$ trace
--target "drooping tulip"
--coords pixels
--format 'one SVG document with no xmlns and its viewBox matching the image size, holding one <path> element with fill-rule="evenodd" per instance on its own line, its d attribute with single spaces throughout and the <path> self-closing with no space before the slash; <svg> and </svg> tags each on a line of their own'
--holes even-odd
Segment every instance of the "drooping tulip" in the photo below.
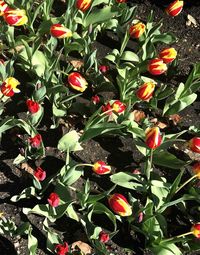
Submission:
<svg viewBox="0 0 200 255">
<path fill-rule="evenodd" d="M 167 66 L 163 61 L 162 59 L 156 58 L 151 60 L 148 63 L 147 68 L 150 74 L 151 73 L 153 75 L 160 75 L 167 71 Z"/>
<path fill-rule="evenodd" d="M 163 60 L 163 62 L 167 64 L 172 62 L 176 57 L 177 55 L 177 51 L 173 48 L 167 48 L 163 50 L 159 53 L 159 58 Z"/>
<path fill-rule="evenodd" d="M 50 27 L 50 32 L 52 36 L 59 39 L 68 38 L 72 36 L 72 31 L 69 29 L 65 27 L 61 24 L 55 24 Z"/>
<path fill-rule="evenodd" d="M 170 4 L 169 5 L 166 9 L 165 8 L 167 14 L 173 17 L 179 15 L 183 8 L 184 3 L 185 2 L 180 0 L 176 0 Z"/>
<path fill-rule="evenodd" d="M 70 86 L 74 89 L 78 91 L 83 92 L 86 90 L 88 84 L 84 77 L 79 73 L 77 72 L 73 72 L 68 75 L 68 82 Z"/>
<path fill-rule="evenodd" d="M 132 210 L 131 206 L 128 202 L 126 198 L 121 194 L 117 193 L 116 193 L 112 195 L 111 195 L 108 200 L 109 205 L 112 210 L 117 214 L 118 214 L 123 217 L 128 216 L 130 216 L 132 214 Z"/>
</svg>

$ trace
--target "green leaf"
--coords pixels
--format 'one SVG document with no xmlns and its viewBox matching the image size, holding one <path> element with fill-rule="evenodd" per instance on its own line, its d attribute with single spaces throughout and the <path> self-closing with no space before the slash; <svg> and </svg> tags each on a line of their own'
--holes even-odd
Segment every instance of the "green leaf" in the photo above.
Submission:
<svg viewBox="0 0 200 255">
<path fill-rule="evenodd" d="M 180 183 L 182 176 L 184 172 L 184 169 L 182 169 L 172 184 L 170 188 L 170 191 L 166 199 L 166 201 L 167 201 L 169 202 L 174 195 Z"/>
<path fill-rule="evenodd" d="M 80 138 L 78 133 L 74 130 L 71 131 L 66 134 L 59 140 L 58 145 L 58 149 L 61 151 L 70 151 L 68 152 L 75 151 L 79 151 L 83 149 L 80 144 L 79 142 L 79 138 Z"/>
<path fill-rule="evenodd" d="M 140 60 L 137 54 L 131 51 L 124 51 L 121 57 L 121 60 L 130 61 L 135 62 L 139 62 Z"/>
<path fill-rule="evenodd" d="M 152 40 L 153 43 L 158 42 L 162 42 L 168 44 L 170 44 L 176 41 L 176 36 L 175 38 L 174 34 L 170 33 L 165 33 L 161 34 L 155 35 L 154 36 Z"/>
<path fill-rule="evenodd" d="M 33 99 L 38 102 L 42 101 L 45 97 L 46 95 L 46 88 L 47 87 L 43 86 L 38 89 L 39 90 L 34 91 L 33 95 Z"/>
<path fill-rule="evenodd" d="M 10 200 L 13 202 L 16 202 L 22 199 L 26 198 L 26 199 L 31 197 L 34 196 L 38 198 L 39 199 L 41 198 L 38 196 L 37 195 L 35 187 L 29 187 L 27 188 L 26 188 L 18 195 L 13 196 Z"/>
<path fill-rule="evenodd" d="M 176 245 L 171 243 L 170 244 L 168 243 L 164 243 L 166 244 L 161 244 L 152 248 L 150 248 L 153 253 L 153 254 L 160 255 L 182 255 L 182 253 Z"/>
<path fill-rule="evenodd" d="M 38 244 L 37 238 L 32 235 L 32 226 L 29 231 L 28 238 L 28 245 L 29 255 L 36 255 L 36 251 Z"/>
<path fill-rule="evenodd" d="M 61 181 L 65 186 L 69 186 L 76 182 L 80 177 L 82 174 L 83 176 L 83 169 L 81 167 L 77 167 L 76 165 L 70 167 L 67 165 L 63 166 L 60 172 L 61 174 Z"/>
<path fill-rule="evenodd" d="M 166 151 L 159 151 L 157 154 L 156 151 L 153 155 L 153 163 L 156 165 L 162 166 L 173 169 L 179 169 L 185 165 L 187 163 L 177 158 L 172 154 Z"/>
</svg>

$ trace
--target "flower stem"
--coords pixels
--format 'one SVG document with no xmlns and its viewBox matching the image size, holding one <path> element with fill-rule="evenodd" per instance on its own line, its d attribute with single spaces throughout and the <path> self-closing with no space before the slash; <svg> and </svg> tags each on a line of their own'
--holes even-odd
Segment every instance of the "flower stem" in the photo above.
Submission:
<svg viewBox="0 0 200 255">
<path fill-rule="evenodd" d="M 185 182 L 176 190 L 175 194 L 179 192 L 182 188 L 190 182 L 195 178 L 198 176 L 196 175 L 194 175 Z"/>
<path fill-rule="evenodd" d="M 186 236 L 189 235 L 193 234 L 193 232 L 191 231 L 189 232 L 187 232 L 183 234 L 179 235 L 166 239 L 161 240 L 161 242 L 160 243 L 172 241 Z"/>
</svg>

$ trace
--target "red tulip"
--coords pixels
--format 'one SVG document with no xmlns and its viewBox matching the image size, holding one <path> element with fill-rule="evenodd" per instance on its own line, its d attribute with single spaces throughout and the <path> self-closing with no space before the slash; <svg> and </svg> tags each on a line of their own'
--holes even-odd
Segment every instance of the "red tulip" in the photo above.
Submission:
<svg viewBox="0 0 200 255">
<path fill-rule="evenodd" d="M 107 174 L 111 172 L 111 167 L 108 165 L 103 161 L 96 161 L 98 162 L 94 163 L 92 170 L 97 174 L 102 175 Z"/>
<path fill-rule="evenodd" d="M 8 97 L 12 97 L 15 93 L 19 93 L 21 91 L 16 87 L 20 84 L 18 80 L 13 77 L 10 77 L 6 79 L 2 84 L 0 88 L 1 91 L 3 95 L 7 96 Z"/>
<path fill-rule="evenodd" d="M 126 0 L 116 0 L 117 3 L 126 3 L 128 1 Z"/>
<path fill-rule="evenodd" d="M 49 206 L 56 207 L 59 205 L 60 199 L 57 193 L 52 192 L 47 200 L 49 201 L 47 202 L 51 205 Z"/>
<path fill-rule="evenodd" d="M 62 243 L 64 244 L 57 244 L 55 248 L 56 252 L 57 255 L 67 255 L 69 251 L 69 247 L 67 242 Z"/>
<path fill-rule="evenodd" d="M 200 137 L 196 137 L 192 138 L 189 142 L 189 147 L 193 152 L 200 153 Z"/>
<path fill-rule="evenodd" d="M 28 111 L 32 114 L 37 113 L 40 108 L 40 105 L 36 102 L 30 99 L 29 98 L 26 102 L 27 108 L 28 106 Z"/>
<path fill-rule="evenodd" d="M 152 98 L 155 87 L 155 84 L 152 82 L 147 82 L 145 83 L 141 86 L 139 88 L 136 92 L 137 97 L 141 100 L 146 101 L 150 100 Z"/>
<path fill-rule="evenodd" d="M 104 243 L 108 242 L 110 238 L 108 233 L 107 233 L 103 231 L 102 230 L 99 234 L 99 238 L 100 242 Z"/>
<path fill-rule="evenodd" d="M 42 142 L 42 138 L 40 134 L 38 134 L 33 137 L 29 138 L 29 142 L 31 146 L 31 147 L 35 148 L 39 148 Z"/>
<path fill-rule="evenodd" d="M 193 225 L 191 229 L 192 234 L 197 238 L 200 238 L 200 223 L 197 223 Z"/>
<path fill-rule="evenodd" d="M 146 135 L 146 139 L 145 142 L 147 146 L 151 149 L 155 149 L 160 146 L 162 139 L 160 132 L 160 131 L 159 127 L 153 127 L 151 128 L 147 128 L 146 133 L 145 131 Z"/>
<path fill-rule="evenodd" d="M 118 100 L 116 100 L 111 106 L 114 112 L 119 113 L 117 114 L 122 114 L 125 110 L 126 109 L 126 105 L 120 101 Z"/>
<path fill-rule="evenodd" d="M 112 195 L 111 195 L 108 200 L 109 205 L 112 210 L 117 214 L 119 214 L 119 215 L 124 217 L 125 216 L 130 216 L 132 213 L 132 209 L 126 198 L 123 195 L 116 193 Z"/>
<path fill-rule="evenodd" d="M 170 4 L 166 9 L 166 13 L 171 16 L 173 16 L 173 17 L 178 15 L 182 10 L 183 9 L 184 1 L 176 0 Z"/>
<path fill-rule="evenodd" d="M 173 48 L 167 48 L 163 50 L 162 50 L 159 55 L 159 58 L 163 60 L 163 62 L 167 64 L 172 62 L 176 57 L 177 55 L 177 51 Z"/>
<path fill-rule="evenodd" d="M 69 29 L 65 27 L 61 24 L 55 24 L 51 26 L 50 31 L 51 35 L 54 37 L 59 39 L 71 37 L 72 35 L 72 31 Z"/>
<path fill-rule="evenodd" d="M 99 66 L 99 68 L 100 72 L 105 74 L 106 73 L 109 71 L 110 67 L 106 65 L 103 65 Z"/>
<path fill-rule="evenodd" d="M 88 84 L 84 77 L 79 73 L 77 72 L 73 72 L 69 74 L 68 77 L 68 82 L 72 88 L 78 91 L 83 92 L 86 90 Z"/>
<path fill-rule="evenodd" d="M 148 71 L 153 75 L 160 75 L 164 73 L 167 69 L 167 65 L 164 63 L 162 59 L 156 58 L 151 60 L 150 60 L 147 67 Z"/>
<path fill-rule="evenodd" d="M 0 1 L 0 16 L 4 15 L 4 13 L 10 9 L 7 4 L 6 2 L 2 1 Z"/>
<path fill-rule="evenodd" d="M 76 8 L 82 11 L 83 12 L 84 12 L 90 8 L 92 1 L 93 0 L 77 0 L 76 3 Z"/>
<path fill-rule="evenodd" d="M 5 22 L 9 25 L 14 26 L 21 26 L 27 23 L 28 21 L 28 16 L 27 18 L 25 10 L 17 9 L 9 9 L 9 10 L 5 12 L 3 17 L 4 17 Z"/>
<path fill-rule="evenodd" d="M 194 164 L 192 168 L 193 173 L 195 174 L 198 179 L 200 179 L 200 162 L 198 162 Z"/>
<path fill-rule="evenodd" d="M 34 171 L 34 175 L 39 181 L 43 181 L 46 177 L 46 173 L 41 167 L 36 167 L 38 168 Z"/>
<path fill-rule="evenodd" d="M 107 103 L 107 104 L 102 106 L 102 112 L 106 112 L 107 115 L 112 115 L 112 110 L 113 110 L 110 104 L 111 103 Z"/>
<path fill-rule="evenodd" d="M 98 105 L 100 101 L 100 97 L 97 95 L 96 95 L 92 97 L 92 103 L 96 105 L 97 103 Z"/>
<path fill-rule="evenodd" d="M 145 24 L 144 24 L 141 22 L 138 23 L 134 25 L 131 25 L 129 29 L 129 33 L 132 38 L 139 38 L 144 32 L 146 27 Z"/>
</svg>

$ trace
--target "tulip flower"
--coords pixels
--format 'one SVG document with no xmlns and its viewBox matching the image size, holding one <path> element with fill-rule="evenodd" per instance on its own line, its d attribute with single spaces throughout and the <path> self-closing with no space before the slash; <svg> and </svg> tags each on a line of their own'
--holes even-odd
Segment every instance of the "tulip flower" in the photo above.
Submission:
<svg viewBox="0 0 200 255">
<path fill-rule="evenodd" d="M 94 163 L 92 170 L 97 174 L 102 175 L 107 174 L 111 172 L 111 166 L 107 165 L 104 161 L 96 161 L 98 162 Z"/>
<path fill-rule="evenodd" d="M 103 231 L 102 230 L 99 234 L 99 238 L 100 242 L 105 243 L 107 243 L 109 240 L 110 239 L 109 234 Z"/>
<path fill-rule="evenodd" d="M 110 104 L 111 103 L 107 103 L 107 104 L 102 106 L 102 112 L 104 112 L 108 115 L 112 115 L 112 110 L 113 110 Z"/>
<path fill-rule="evenodd" d="M 110 68 L 109 66 L 105 65 L 100 65 L 99 68 L 100 72 L 104 74 L 108 72 Z"/>
<path fill-rule="evenodd" d="M 193 165 L 192 170 L 195 175 L 199 180 L 200 178 L 200 162 L 198 162 Z"/>
<path fill-rule="evenodd" d="M 34 171 L 34 175 L 39 181 L 43 181 L 46 177 L 46 173 L 41 167 L 36 167 L 38 168 Z"/>
<path fill-rule="evenodd" d="M 192 234 L 197 238 L 200 238 L 200 223 L 197 223 L 193 225 L 191 229 Z"/>
<path fill-rule="evenodd" d="M 112 210 L 117 214 L 118 214 L 123 217 L 128 216 L 130 216 L 132 214 L 132 210 L 131 206 L 128 202 L 126 198 L 123 195 L 116 193 L 112 195 L 111 195 L 108 200 L 109 205 Z"/>
<path fill-rule="evenodd" d="M 30 99 L 29 98 L 26 102 L 27 108 L 28 106 L 28 111 L 32 114 L 37 113 L 39 111 L 40 107 L 40 105 L 36 102 Z"/>
<path fill-rule="evenodd" d="M 178 0 L 176 0 L 170 4 L 166 9 L 166 13 L 171 16 L 173 16 L 173 17 L 178 15 L 182 10 L 183 9 L 184 1 Z"/>
<path fill-rule="evenodd" d="M 164 73 L 167 69 L 167 65 L 164 63 L 162 59 L 156 58 L 151 60 L 150 60 L 147 67 L 148 71 L 153 75 L 160 75 Z"/>
<path fill-rule="evenodd" d="M 100 100 L 100 97 L 97 95 L 96 95 L 92 97 L 92 102 L 94 105 L 99 104 Z"/>
<path fill-rule="evenodd" d="M 163 62 L 167 64 L 172 62 L 176 57 L 177 55 L 177 51 L 173 48 L 167 48 L 163 50 L 159 53 L 159 58 L 163 60 Z"/>
<path fill-rule="evenodd" d="M 136 92 L 137 97 L 141 100 L 145 101 L 149 101 L 152 98 L 155 87 L 155 83 L 151 82 L 147 82 L 145 83 L 141 86 L 139 88 Z"/>
<path fill-rule="evenodd" d="M 72 31 L 69 29 L 65 27 L 61 24 L 55 24 L 50 27 L 50 32 L 53 37 L 60 39 L 64 38 L 68 38 L 72 36 Z"/>
<path fill-rule="evenodd" d="M 78 91 L 83 92 L 86 90 L 88 84 L 84 77 L 79 73 L 77 72 L 73 72 L 69 74 L 68 77 L 68 82 L 72 88 Z"/>
<path fill-rule="evenodd" d="M 29 138 L 29 142 L 31 146 L 31 147 L 35 148 L 39 148 L 42 142 L 42 138 L 40 134 L 37 134 L 33 137 Z"/>
<path fill-rule="evenodd" d="M 10 77 L 6 79 L 2 84 L 0 88 L 1 91 L 3 95 L 7 96 L 8 97 L 12 97 L 15 93 L 19 93 L 21 91 L 16 87 L 20 84 L 18 80 L 13 77 Z"/>
<path fill-rule="evenodd" d="M 76 8 L 81 11 L 84 12 L 90 8 L 92 1 L 93 0 L 77 0 L 76 3 Z"/>
<path fill-rule="evenodd" d="M 117 3 L 126 3 L 128 1 L 126 0 L 116 0 Z"/>
<path fill-rule="evenodd" d="M 56 252 L 57 255 L 67 255 L 69 251 L 69 247 L 67 242 L 62 243 L 64 244 L 57 244 L 55 248 Z"/>
<path fill-rule="evenodd" d="M 134 25 L 131 25 L 129 29 L 129 33 L 132 38 L 136 38 L 136 39 L 140 37 L 144 32 L 146 27 L 145 24 L 144 24 L 141 22 L 138 23 Z"/>
<path fill-rule="evenodd" d="M 155 149 L 160 146 L 162 139 L 160 132 L 160 131 L 159 127 L 154 127 L 150 128 L 147 128 L 145 132 L 146 136 L 146 138 L 145 142 L 147 146 L 151 149 Z"/>
<path fill-rule="evenodd" d="M 196 137 L 192 138 L 189 142 L 189 147 L 193 152 L 200 153 L 200 137 Z"/>
<path fill-rule="evenodd" d="M 2 1 L 0 1 L 0 16 L 4 15 L 4 13 L 10 9 L 7 4 L 6 2 Z"/>
<path fill-rule="evenodd" d="M 17 9 L 13 10 L 15 9 L 9 9 L 9 10 L 5 12 L 3 17 L 4 17 L 5 22 L 9 25 L 14 26 L 21 26 L 27 23 L 28 21 L 28 16 L 27 18 L 25 10 Z"/>
<path fill-rule="evenodd" d="M 49 206 L 56 207 L 59 205 L 60 199 L 57 193 L 52 192 L 47 200 L 49 201 L 47 202 L 51 205 Z"/>
<path fill-rule="evenodd" d="M 122 101 L 116 100 L 111 106 L 114 112 L 120 114 L 121 114 L 125 111 L 126 107 L 126 105 L 121 102 Z"/>
</svg>

